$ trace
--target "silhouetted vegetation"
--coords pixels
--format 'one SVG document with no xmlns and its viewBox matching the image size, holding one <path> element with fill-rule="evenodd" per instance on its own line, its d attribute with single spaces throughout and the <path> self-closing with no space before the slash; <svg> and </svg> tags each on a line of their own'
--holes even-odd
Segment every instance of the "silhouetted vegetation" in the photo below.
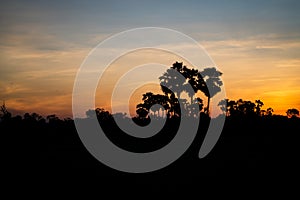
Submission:
<svg viewBox="0 0 300 200">
<path fill-rule="evenodd" d="M 290 118 L 294 118 L 299 117 L 299 111 L 297 109 L 293 108 L 292 109 L 288 109 L 287 112 L 286 111 L 288 117 Z"/>
<path fill-rule="evenodd" d="M 200 121 L 198 133 L 195 140 L 185 154 L 175 162 L 166 168 L 153 173 L 149 176 L 148 174 L 134 175 L 135 180 L 154 180 L 161 177 L 179 177 L 186 180 L 192 177 L 229 174 L 234 175 L 258 175 L 275 174 L 279 175 L 292 174 L 298 171 L 296 167 L 300 126 L 299 110 L 293 108 L 287 110 L 287 116 L 273 115 L 273 108 L 263 109 L 264 104 L 260 99 L 253 102 L 246 100 L 233 100 L 225 99 L 219 102 L 219 107 L 227 116 L 224 128 L 221 137 L 215 147 L 209 155 L 203 159 L 198 158 L 198 153 L 210 121 L 209 110 L 209 103 L 211 98 L 220 91 L 221 82 L 219 78 L 222 74 L 214 68 L 204 69 L 201 73 L 197 70 L 188 68 L 181 63 L 176 62 L 170 69 L 178 71 L 184 78 L 180 77 L 174 78 L 172 70 L 168 70 L 159 79 L 165 85 L 161 87 L 164 94 L 155 94 L 148 92 L 142 96 L 142 103 L 137 105 L 137 116 L 133 118 L 134 122 L 142 126 L 150 123 L 149 112 L 158 119 L 162 117 L 166 118 L 166 123 L 163 129 L 153 137 L 147 138 L 138 138 L 130 136 L 119 129 L 114 120 L 114 116 L 126 121 L 128 117 L 123 114 L 112 114 L 102 108 L 86 111 L 87 119 L 96 117 L 108 138 L 119 147 L 134 152 L 150 152 L 160 148 L 169 143 L 176 134 L 180 121 L 180 96 L 185 90 L 190 98 L 190 102 L 181 102 L 189 112 L 190 117 L 199 117 Z M 36 113 L 27 113 L 22 116 L 12 116 L 3 102 L 0 112 L 0 129 L 3 145 L 7 150 L 9 159 L 15 167 L 20 168 L 16 173 L 43 176 L 61 176 L 70 175 L 108 178 L 121 177 L 126 179 L 129 175 L 111 169 L 100 163 L 88 153 L 78 137 L 73 119 L 61 119 L 54 115 L 49 115 L 45 118 Z M 204 109 L 203 100 L 195 95 L 200 90 L 208 99 L 208 103 Z M 164 114 L 152 106 L 158 103 L 165 109 Z M 206 83 L 210 82 L 213 86 L 213 93 L 209 94 Z M 192 86 L 193 92 L 183 85 L 188 83 Z M 195 113 L 195 105 L 199 112 Z M 163 178 L 159 181 L 167 181 Z"/>
</svg>

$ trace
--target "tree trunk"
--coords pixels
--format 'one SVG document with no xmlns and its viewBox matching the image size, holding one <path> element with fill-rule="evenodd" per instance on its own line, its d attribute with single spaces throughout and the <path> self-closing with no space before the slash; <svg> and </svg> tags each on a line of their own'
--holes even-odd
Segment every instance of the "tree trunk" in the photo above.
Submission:
<svg viewBox="0 0 300 200">
<path fill-rule="evenodd" d="M 208 97 L 207 110 L 207 114 L 210 115 L 209 111 L 210 103 L 210 97 Z"/>
</svg>

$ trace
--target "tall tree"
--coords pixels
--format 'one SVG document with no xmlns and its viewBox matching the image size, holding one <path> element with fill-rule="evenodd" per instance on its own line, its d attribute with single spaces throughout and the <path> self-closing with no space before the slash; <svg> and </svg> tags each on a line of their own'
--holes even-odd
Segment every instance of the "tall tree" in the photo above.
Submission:
<svg viewBox="0 0 300 200">
<path fill-rule="evenodd" d="M 198 91 L 197 82 L 197 78 L 198 70 L 194 69 L 190 69 L 185 66 L 184 66 L 182 71 L 182 75 L 185 77 L 187 81 L 183 87 L 184 87 L 184 89 L 187 93 L 190 98 L 190 100 L 191 104 L 192 104 L 194 100 L 194 96 L 197 92 Z"/>
<path fill-rule="evenodd" d="M 170 94 L 170 91 L 174 91 L 175 92 L 179 100 L 180 98 L 180 96 L 183 91 L 184 87 L 183 86 L 186 81 L 185 77 L 180 75 L 182 73 L 183 67 L 183 63 L 181 63 L 175 62 L 172 67 L 169 69 L 160 77 L 159 78 L 161 85 L 164 86 L 162 89 L 165 94 L 167 93 Z"/>
<path fill-rule="evenodd" d="M 222 74 L 221 72 L 216 69 L 217 68 L 211 67 L 213 68 L 206 68 L 197 75 L 197 82 L 198 90 L 202 91 L 203 93 L 207 98 L 207 106 L 206 111 L 208 115 L 209 113 L 210 101 L 217 93 L 221 91 L 221 87 L 223 84 L 223 83 L 220 78 L 220 77 Z"/>
</svg>

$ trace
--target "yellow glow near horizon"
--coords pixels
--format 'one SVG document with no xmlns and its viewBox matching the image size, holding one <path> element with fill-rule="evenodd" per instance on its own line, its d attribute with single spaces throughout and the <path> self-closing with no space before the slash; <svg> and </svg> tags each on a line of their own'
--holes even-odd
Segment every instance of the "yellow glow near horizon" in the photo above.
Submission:
<svg viewBox="0 0 300 200">
<path fill-rule="evenodd" d="M 264 102 L 263 110 L 272 107 L 275 114 L 285 115 L 286 110 L 290 108 L 295 108 L 300 109 L 300 87 L 299 83 L 300 79 L 300 59 L 290 58 L 273 52 L 272 48 L 265 45 L 257 48 L 256 41 L 229 41 L 218 42 L 201 42 L 212 57 L 219 68 L 223 73 L 222 79 L 224 80 L 227 96 L 229 99 L 236 100 L 241 99 L 254 101 L 258 98 Z M 90 49 L 79 49 L 78 51 L 49 53 L 47 54 L 32 50 L 25 51 L 21 46 L 19 49 L 6 49 L 1 56 L 0 65 L 10 67 L 6 70 L 11 70 L 12 75 L 1 74 L 0 85 L 0 100 L 5 100 L 7 106 L 13 113 L 36 112 L 45 115 L 56 113 L 59 117 L 71 117 L 72 89 L 77 70 L 84 58 L 88 53 Z M 96 94 L 96 107 L 101 107 L 110 110 L 110 96 L 114 84 L 122 74 L 131 68 L 143 64 L 156 62 L 170 66 L 176 61 L 182 62 L 189 67 L 192 67 L 187 61 L 179 57 L 166 52 L 147 50 L 133 52 L 117 60 L 112 64 L 104 77 L 103 82 L 105 87 L 99 88 Z M 155 93 L 159 92 L 158 87 L 151 88 L 147 86 L 136 91 L 130 100 L 130 114 L 135 116 L 135 107 L 137 103 L 141 102 L 142 94 L 148 91 Z M 300 43 L 282 45 L 277 40 L 276 48 L 286 49 L 291 48 L 300 47 Z M 235 48 L 230 47 L 234 44 Z"/>
</svg>

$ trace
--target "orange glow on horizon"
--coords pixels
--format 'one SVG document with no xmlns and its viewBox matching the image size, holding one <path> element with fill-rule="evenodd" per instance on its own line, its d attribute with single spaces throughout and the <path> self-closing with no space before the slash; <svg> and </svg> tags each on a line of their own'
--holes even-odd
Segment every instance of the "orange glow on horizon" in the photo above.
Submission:
<svg viewBox="0 0 300 200">
<path fill-rule="evenodd" d="M 300 72 L 300 60 L 290 60 L 278 58 L 270 55 L 269 58 L 244 54 L 238 48 L 235 53 L 228 49 L 225 54 L 212 45 L 207 44 L 207 50 L 213 58 L 223 73 L 222 79 L 224 81 L 227 97 L 232 100 L 236 100 L 240 99 L 254 101 L 259 99 L 265 103 L 262 109 L 266 109 L 270 107 L 274 109 L 274 114 L 286 115 L 287 109 L 292 108 L 300 109 L 300 87 L 298 83 L 300 80 L 299 76 Z M 53 72 L 47 66 L 45 70 L 29 72 L 25 71 L 16 73 L 16 77 L 11 83 L 7 83 L 0 80 L 1 88 L 1 93 L 0 100 L 5 100 L 7 108 L 14 114 L 22 114 L 26 112 L 35 112 L 44 116 L 51 114 L 56 114 L 60 117 L 72 117 L 72 90 L 73 84 L 76 74 L 76 70 L 70 67 L 67 69 L 57 67 Z M 95 97 L 96 103 L 95 107 L 100 107 L 111 111 L 110 106 L 110 97 L 115 84 L 121 76 L 133 67 L 147 63 L 160 63 L 170 67 L 176 61 L 183 62 L 187 67 L 192 67 L 190 63 L 182 58 L 169 53 L 155 50 L 147 49 L 133 52 L 121 57 L 113 63 L 105 73 L 103 78 L 98 85 L 104 84 L 97 91 Z M 146 92 L 160 93 L 159 86 L 148 85 L 140 88 L 134 92 L 132 96 L 129 100 L 130 106 L 130 116 L 136 116 L 135 110 L 136 104 L 140 103 L 142 98 L 142 94 Z M 81 60 L 88 52 L 81 50 L 81 54 L 77 53 L 69 55 L 70 63 L 78 67 Z M 22 60 L 18 65 L 33 66 L 38 65 L 31 60 Z M 242 46 L 246 44 L 242 44 L 235 43 L 236 46 Z M 207 98 L 203 98 L 205 106 Z M 76 62 L 72 60 L 75 54 Z"/>
</svg>

